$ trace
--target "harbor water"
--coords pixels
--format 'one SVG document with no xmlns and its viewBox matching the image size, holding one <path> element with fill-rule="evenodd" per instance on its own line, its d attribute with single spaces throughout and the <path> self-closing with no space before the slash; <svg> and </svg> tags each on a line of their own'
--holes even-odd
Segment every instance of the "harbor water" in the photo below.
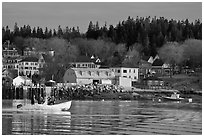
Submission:
<svg viewBox="0 0 204 137">
<path fill-rule="evenodd" d="M 179 135 L 202 135 L 202 103 L 193 103 L 171 102 L 164 102 L 142 101 L 132 100 L 134 101 L 121 101 L 117 100 L 111 101 L 72 101 L 72 105 L 69 111 L 56 112 L 40 111 L 19 111 L 16 107 L 17 104 L 26 104 L 25 100 L 3 100 L 2 105 L 2 135 L 17 135 L 21 134 L 26 135 L 89 135 L 87 134 L 96 135 L 155 135 L 153 134 L 172 135 L 176 134 Z"/>
</svg>

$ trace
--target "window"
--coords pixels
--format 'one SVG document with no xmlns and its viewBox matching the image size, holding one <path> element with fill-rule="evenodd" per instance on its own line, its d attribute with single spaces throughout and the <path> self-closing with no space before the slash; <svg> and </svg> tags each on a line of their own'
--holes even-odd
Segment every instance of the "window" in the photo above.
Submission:
<svg viewBox="0 0 204 137">
<path fill-rule="evenodd" d="M 123 70 L 123 73 L 127 73 L 127 70 Z"/>
<path fill-rule="evenodd" d="M 135 79 L 137 79 L 136 75 L 134 78 Z"/>
<path fill-rule="evenodd" d="M 128 77 L 126 76 L 122 76 L 126 78 Z"/>
<path fill-rule="evenodd" d="M 37 63 L 34 64 L 37 65 Z"/>
<path fill-rule="evenodd" d="M 135 70 L 134 68 L 134 72 L 135 74 Z"/>
<path fill-rule="evenodd" d="M 28 67 L 25 67 L 25 69 L 28 69 Z"/>
<path fill-rule="evenodd" d="M 26 62 L 25 65 L 28 65 L 28 62 Z"/>
<path fill-rule="evenodd" d="M 128 77 L 131 78 L 131 76 Z"/>
<path fill-rule="evenodd" d="M 82 75 L 82 71 L 79 71 L 79 74 Z"/>
<path fill-rule="evenodd" d="M 91 71 L 88 72 L 91 77 Z"/>
<path fill-rule="evenodd" d="M 131 69 L 129 69 L 129 73 L 131 73 Z"/>
<path fill-rule="evenodd" d="M 120 69 L 118 69 L 118 73 L 120 73 Z"/>
</svg>

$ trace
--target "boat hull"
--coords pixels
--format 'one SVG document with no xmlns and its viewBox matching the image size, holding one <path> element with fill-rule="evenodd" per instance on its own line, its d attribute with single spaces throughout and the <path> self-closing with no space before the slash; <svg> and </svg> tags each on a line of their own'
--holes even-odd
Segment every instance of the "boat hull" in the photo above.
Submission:
<svg viewBox="0 0 204 137">
<path fill-rule="evenodd" d="M 21 110 L 29 110 L 27 111 L 32 110 L 46 110 L 61 111 L 67 111 L 70 109 L 71 105 L 71 102 L 73 101 L 68 101 L 63 103 L 51 105 L 41 104 L 33 104 L 35 105 L 28 104 L 19 108 Z"/>
<path fill-rule="evenodd" d="M 163 100 L 170 101 L 180 101 L 185 99 L 183 98 L 177 98 L 167 97 L 163 97 Z"/>
</svg>

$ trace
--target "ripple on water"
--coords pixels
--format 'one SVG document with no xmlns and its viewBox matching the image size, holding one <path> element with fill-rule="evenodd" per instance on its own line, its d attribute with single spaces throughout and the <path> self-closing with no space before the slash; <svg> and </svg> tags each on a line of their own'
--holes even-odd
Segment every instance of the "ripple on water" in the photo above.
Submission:
<svg viewBox="0 0 204 137">
<path fill-rule="evenodd" d="M 198 134 L 202 134 L 202 109 L 182 109 L 182 107 L 178 107 L 180 104 L 170 104 L 166 103 L 163 107 L 162 104 L 152 104 L 148 102 L 128 101 L 129 102 L 123 101 L 73 101 L 72 107 L 69 113 L 39 112 L 41 111 L 35 112 L 36 111 L 29 112 L 25 111 L 19 112 L 11 108 L 3 109 L 2 114 L 2 119 L 4 126 L 5 124 L 3 134 L 23 134 L 28 135 L 32 134 L 51 135 L 55 135 L 59 134 L 64 135 L 86 135 L 90 134 L 101 135 L 140 135 L 167 134 L 173 135 L 174 134 L 183 135 Z M 186 104 L 181 104 L 182 106 L 186 106 Z"/>
</svg>

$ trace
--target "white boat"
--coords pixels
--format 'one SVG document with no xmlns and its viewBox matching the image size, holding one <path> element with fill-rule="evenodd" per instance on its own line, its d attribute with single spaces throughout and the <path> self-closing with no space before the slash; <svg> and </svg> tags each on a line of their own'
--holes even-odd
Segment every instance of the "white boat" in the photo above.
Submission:
<svg viewBox="0 0 204 137">
<path fill-rule="evenodd" d="M 24 107 L 23 105 L 18 108 L 20 110 L 26 110 L 30 111 L 35 110 L 49 110 L 53 111 L 51 110 L 56 111 L 68 111 L 70 109 L 71 105 L 71 102 L 73 101 L 68 101 L 63 103 L 51 105 L 47 105 L 47 102 L 46 102 L 43 104 L 36 104 L 32 105 L 30 104 L 26 104 Z"/>
<path fill-rule="evenodd" d="M 163 97 L 163 99 L 171 101 L 180 101 L 184 99 L 185 98 L 181 98 L 180 95 L 180 94 L 175 93 L 170 96 L 172 97 Z"/>
</svg>

